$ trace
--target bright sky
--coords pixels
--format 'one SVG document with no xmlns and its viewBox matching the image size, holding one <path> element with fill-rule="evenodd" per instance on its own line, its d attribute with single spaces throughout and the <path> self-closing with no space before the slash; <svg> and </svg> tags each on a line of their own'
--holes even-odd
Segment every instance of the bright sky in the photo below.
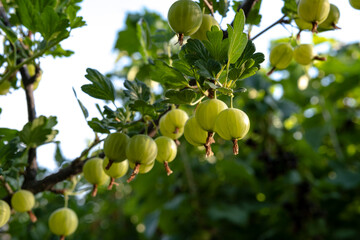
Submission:
<svg viewBox="0 0 360 240">
<path fill-rule="evenodd" d="M 140 0 L 127 1 L 123 0 L 108 0 L 104 1 L 92 0 L 86 0 L 81 4 L 82 9 L 79 15 L 87 22 L 87 26 L 73 31 L 70 38 L 62 43 L 63 48 L 75 51 L 73 57 L 57 59 L 47 58 L 41 59 L 41 67 L 43 71 L 43 76 L 39 88 L 34 92 L 37 115 L 57 116 L 58 120 L 56 128 L 60 131 L 55 140 L 61 141 L 62 150 L 66 158 L 75 159 L 87 145 L 88 141 L 93 139 L 94 135 L 85 120 L 74 96 L 72 88 L 77 92 L 78 97 L 88 109 L 90 114 L 89 119 L 99 115 L 94 104 L 98 103 L 103 107 L 103 102 L 92 99 L 81 91 L 81 86 L 89 82 L 84 76 L 88 67 L 97 69 L 104 74 L 114 69 L 116 54 L 112 51 L 118 31 L 124 27 L 124 21 L 127 13 L 141 10 L 145 7 L 150 10 L 158 11 L 165 19 L 169 8 L 175 0 L 158 0 L 154 1 Z M 27 121 L 27 114 L 24 90 L 19 89 L 4 97 L 0 95 L 0 106 L 3 111 L 0 115 L 0 127 L 14 128 L 20 130 Z M 360 34 L 357 26 L 353 26 L 360 22 L 360 12 L 351 8 L 347 0 L 330 0 L 330 2 L 336 4 L 342 13 L 338 25 L 343 29 L 320 34 L 325 37 L 333 37 L 343 42 L 358 42 Z M 262 11 L 263 19 L 259 28 L 254 28 L 252 36 L 277 20 L 281 17 L 282 0 L 275 0 L 271 1 L 263 1 Z M 291 32 L 291 27 L 277 26 L 254 41 L 258 51 L 268 54 L 269 40 L 289 36 Z M 38 160 L 40 165 L 54 170 L 56 166 L 53 159 L 55 144 L 49 144 L 38 148 Z M 221 26 L 225 29 L 226 24 L 232 22 L 224 19 Z M 302 39 L 309 42 L 309 35 L 304 34 Z M 232 18 L 233 14 L 229 14 L 229 18 Z M 266 62 L 264 68 L 268 67 Z"/>
</svg>

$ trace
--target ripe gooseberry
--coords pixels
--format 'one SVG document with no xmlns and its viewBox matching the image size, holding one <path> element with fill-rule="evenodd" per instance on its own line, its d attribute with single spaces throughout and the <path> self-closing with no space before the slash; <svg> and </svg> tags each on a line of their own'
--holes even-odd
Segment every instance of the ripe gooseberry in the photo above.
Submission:
<svg viewBox="0 0 360 240">
<path fill-rule="evenodd" d="M 298 7 L 298 15 L 303 19 L 308 22 L 312 23 L 313 27 L 312 28 L 312 32 L 316 32 L 318 24 L 320 24 L 325 21 L 329 13 L 330 9 L 330 5 L 329 0 L 300 0 Z"/>
<path fill-rule="evenodd" d="M 159 127 L 160 125 L 160 130 L 161 134 L 175 140 L 176 139 L 180 138 L 183 134 L 185 122 L 187 121 L 188 117 L 187 113 L 184 111 L 180 109 L 172 109 L 160 118 Z"/>
<path fill-rule="evenodd" d="M 158 162 L 163 163 L 168 176 L 173 172 L 170 168 L 168 164 L 168 163 L 173 161 L 175 158 L 177 154 L 177 146 L 175 142 L 170 138 L 165 136 L 161 136 L 155 139 L 155 141 L 158 149 L 156 159 Z"/>
<path fill-rule="evenodd" d="M 360 0 L 349 0 L 350 5 L 355 9 L 360 10 Z"/>
<path fill-rule="evenodd" d="M 246 113 L 239 109 L 231 108 L 226 109 L 219 113 L 218 117 L 216 118 L 215 127 L 215 132 L 219 134 L 219 136 L 225 140 L 233 140 L 233 151 L 234 155 L 238 155 L 238 145 L 237 141 L 241 139 L 248 133 L 250 126 L 250 121 Z"/>
<path fill-rule="evenodd" d="M 12 84 L 8 81 L 6 80 L 1 83 L 0 84 L 0 95 L 5 95 L 9 92 L 11 85 Z"/>
<path fill-rule="evenodd" d="M 12 195 L 11 202 L 12 207 L 18 212 L 27 212 L 29 215 L 30 219 L 32 222 L 36 222 L 37 218 L 36 217 L 32 212 L 31 209 L 34 207 L 35 203 L 35 198 L 33 193 L 27 190 L 22 189 L 20 190 L 19 190 Z"/>
<path fill-rule="evenodd" d="M 210 99 L 198 104 L 198 105 L 195 112 L 195 117 L 198 123 L 202 129 L 208 132 L 208 136 L 205 145 L 208 150 L 206 153 L 206 157 L 210 156 L 211 154 L 211 144 L 215 142 L 213 138 L 214 135 L 214 131 L 215 123 L 216 118 L 221 111 L 228 108 L 226 104 L 220 100 L 216 99 Z"/>
<path fill-rule="evenodd" d="M 207 33 L 209 31 L 211 31 L 212 26 L 214 26 L 218 27 L 219 30 L 220 28 L 220 27 L 218 23 L 214 17 L 208 14 L 203 14 L 202 21 L 200 28 L 193 34 L 190 37 L 194 39 L 203 40 L 208 40 Z"/>
<path fill-rule="evenodd" d="M 141 165 L 148 165 L 152 163 L 155 159 L 157 155 L 157 146 L 154 140 L 150 137 L 146 135 L 140 134 L 139 135 L 135 135 L 131 137 L 127 145 L 126 150 L 126 155 L 128 159 L 130 167 L 134 164 L 133 172 L 129 178 L 128 178 L 127 182 L 129 182 L 133 180 L 139 172 L 139 169 Z"/>
<path fill-rule="evenodd" d="M 74 233 L 77 228 L 78 224 L 78 219 L 77 215 L 72 209 L 65 207 L 64 208 L 60 208 L 56 210 L 51 214 L 49 218 L 48 223 L 50 230 L 53 234 L 61 236 L 60 240 L 61 239 L 65 239 L 65 237 Z"/>
<path fill-rule="evenodd" d="M 2 200 L 0 200 L 0 228 L 6 224 L 10 218 L 11 212 L 10 205 L 9 207 L 8 203 Z"/>
<path fill-rule="evenodd" d="M 328 15 L 328 16 L 325 21 L 318 26 L 319 28 L 319 30 L 329 30 L 340 29 L 336 24 L 338 23 L 340 16 L 340 12 L 336 5 L 332 4 L 330 4 L 330 11 Z"/>
<path fill-rule="evenodd" d="M 126 134 L 118 132 L 116 132 L 108 135 L 104 142 L 104 152 L 105 156 L 109 159 L 108 163 L 105 168 L 106 169 L 108 170 L 114 162 L 122 162 L 122 161 L 126 160 L 126 156 L 125 149 L 126 151 L 126 146 L 129 140 L 129 138 Z"/>
<path fill-rule="evenodd" d="M 174 2 L 169 9 L 168 14 L 168 22 L 170 27 L 174 32 L 178 34 L 178 41 L 181 47 L 183 41 L 183 36 L 189 36 L 193 34 L 200 28 L 202 21 L 202 16 L 203 14 L 199 5 L 191 0 L 179 0 Z"/>
<path fill-rule="evenodd" d="M 97 193 L 97 190 L 98 186 L 103 185 L 109 178 L 109 177 L 104 171 L 102 166 L 103 162 L 103 159 L 96 157 L 91 159 L 90 159 L 84 164 L 83 169 L 84 178 L 90 183 L 93 184 L 92 196 L 95 197 Z"/>
<path fill-rule="evenodd" d="M 184 136 L 187 141 L 191 144 L 195 146 L 205 146 L 207 153 L 209 150 L 208 156 L 212 156 L 213 154 L 210 147 L 210 149 L 207 148 L 206 143 L 208 135 L 207 131 L 203 130 L 198 123 L 194 115 L 187 120 L 187 121 L 184 128 Z"/>
<path fill-rule="evenodd" d="M 285 69 L 290 64 L 293 57 L 293 50 L 290 44 L 288 43 L 281 43 L 272 48 L 272 49 L 270 53 L 270 62 L 273 67 L 268 73 L 267 75 L 269 75 L 276 69 Z"/>
<path fill-rule="evenodd" d="M 109 169 L 106 169 L 109 163 L 109 159 L 106 157 L 105 157 L 102 165 L 105 172 L 110 178 L 110 182 L 108 186 L 108 190 L 112 189 L 112 186 L 117 183 L 115 183 L 115 179 L 123 176 L 127 173 L 129 166 L 129 164 L 127 160 L 117 163 L 113 163 Z"/>
</svg>

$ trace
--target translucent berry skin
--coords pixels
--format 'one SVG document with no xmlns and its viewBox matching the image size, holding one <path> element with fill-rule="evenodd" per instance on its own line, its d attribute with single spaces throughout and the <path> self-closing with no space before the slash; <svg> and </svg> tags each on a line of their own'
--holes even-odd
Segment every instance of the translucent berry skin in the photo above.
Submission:
<svg viewBox="0 0 360 240">
<path fill-rule="evenodd" d="M 94 185 L 101 185 L 105 184 L 109 177 L 104 171 L 102 166 L 103 164 L 103 159 L 99 158 L 93 158 L 86 161 L 86 162 L 83 167 L 83 171 L 84 177 L 88 182 Z"/>
<path fill-rule="evenodd" d="M 175 140 L 176 139 L 180 138 L 183 134 L 185 122 L 187 121 L 188 117 L 187 113 L 184 111 L 180 109 L 173 109 L 168 112 L 163 116 L 161 118 L 159 123 L 160 129 L 161 134 Z"/>
<path fill-rule="evenodd" d="M 187 121 L 184 128 L 184 136 L 187 141 L 192 145 L 197 146 L 201 146 L 205 144 L 206 144 L 206 142 L 208 135 L 207 131 L 203 130 L 198 123 L 194 115 L 187 120 Z"/>
<path fill-rule="evenodd" d="M 300 0 L 299 4 L 298 5 L 298 13 L 301 18 L 308 22 L 320 24 L 320 23 L 324 22 L 328 15 L 330 10 L 330 4 L 328 0 Z"/>
<path fill-rule="evenodd" d="M 175 158 L 177 154 L 177 146 L 175 142 L 170 138 L 165 136 L 161 136 L 157 138 L 156 137 L 155 141 L 157 145 L 158 152 L 157 153 L 156 160 L 161 163 L 168 162 L 172 162 Z"/>
<path fill-rule="evenodd" d="M 301 44 L 294 49 L 294 58 L 296 62 L 302 65 L 308 65 L 312 63 L 314 57 L 313 46 L 314 45 L 308 44 Z"/>
<path fill-rule="evenodd" d="M 115 162 L 120 162 L 125 160 L 126 159 L 126 155 L 125 150 L 126 150 L 126 146 L 130 138 L 125 134 L 123 133 L 115 132 L 117 133 L 112 133 L 108 135 L 104 142 L 104 150 L 105 156 Z"/>
<path fill-rule="evenodd" d="M 71 209 L 65 207 L 55 210 L 50 216 L 48 222 L 49 227 L 51 232 L 56 235 L 62 236 L 66 236 L 70 235 L 76 231 L 78 224 L 78 218 L 75 212 Z"/>
<path fill-rule="evenodd" d="M 175 33 L 182 34 L 186 36 L 189 36 L 193 34 L 200 28 L 202 21 L 202 12 L 200 6 L 196 3 L 190 0 L 180 0 L 173 3 L 169 9 L 168 14 L 168 22 L 170 27 Z"/>
<path fill-rule="evenodd" d="M 154 166 L 155 165 L 155 161 L 152 161 L 154 162 L 150 162 L 149 164 L 141 164 L 139 168 L 139 173 L 142 174 L 148 173 Z M 129 164 L 130 168 L 134 169 L 135 167 L 135 163 L 129 162 Z"/>
<path fill-rule="evenodd" d="M 207 32 L 210 31 L 212 26 L 217 26 L 219 30 L 221 28 L 215 18 L 210 15 L 206 14 L 204 14 L 200 28 L 193 34 L 190 37 L 194 39 L 203 40 L 208 40 L 207 36 Z"/>
<path fill-rule="evenodd" d="M 10 205 L 9 207 L 8 203 L 2 200 L 0 200 L 0 228 L 6 224 L 10 218 L 11 212 Z"/>
<path fill-rule="evenodd" d="M 233 139 L 239 140 L 245 137 L 245 136 L 248 132 L 250 127 L 250 121 L 246 113 L 239 109 L 231 108 L 227 109 L 226 109 L 219 113 L 218 117 L 216 118 L 215 127 L 215 132 L 220 135 L 219 136 L 225 140 L 235 140 Z"/>
<path fill-rule="evenodd" d="M 293 50 L 290 44 L 286 43 L 281 43 L 273 47 L 273 48 L 270 53 L 270 62 L 273 67 L 276 67 L 276 69 L 285 69 L 290 64 L 293 57 Z"/>
<path fill-rule="evenodd" d="M 328 16 L 324 22 L 319 25 L 319 29 L 326 30 L 332 30 L 336 28 L 336 24 L 338 23 L 340 16 L 340 12 L 336 5 L 332 4 L 330 4 L 330 11 L 328 15 Z"/>
<path fill-rule="evenodd" d="M 102 165 L 104 172 L 109 176 L 113 178 L 119 178 L 125 175 L 127 172 L 129 168 L 129 164 L 127 160 L 117 163 L 113 163 L 109 169 L 107 171 L 106 168 L 107 164 L 108 166 L 109 160 L 106 156 L 103 161 Z"/>
<path fill-rule="evenodd" d="M 226 104 L 220 100 L 216 99 L 210 99 L 200 103 L 196 108 L 195 117 L 198 123 L 202 129 L 209 132 L 213 132 L 214 130 L 215 122 L 216 118 L 221 111 L 228 108 Z"/>
<path fill-rule="evenodd" d="M 355 9 L 360 10 L 360 0 L 349 0 L 350 5 Z"/>
<path fill-rule="evenodd" d="M 34 207 L 35 203 L 35 198 L 33 193 L 27 190 L 24 190 L 22 189 L 13 194 L 12 198 L 11 199 L 11 204 L 14 209 L 18 212 L 27 212 L 31 210 Z"/>
<path fill-rule="evenodd" d="M 131 163 L 138 164 L 143 164 L 147 165 L 154 161 L 157 155 L 157 146 L 154 140 L 150 137 L 146 135 L 138 134 L 140 135 L 135 135 L 131 137 L 126 148 L 126 154 L 128 158 L 129 164 Z"/>
<path fill-rule="evenodd" d="M 300 18 L 296 18 L 295 21 L 296 24 L 300 30 L 312 30 L 313 26 L 311 22 L 308 22 L 303 19 L 299 17 Z"/>
</svg>

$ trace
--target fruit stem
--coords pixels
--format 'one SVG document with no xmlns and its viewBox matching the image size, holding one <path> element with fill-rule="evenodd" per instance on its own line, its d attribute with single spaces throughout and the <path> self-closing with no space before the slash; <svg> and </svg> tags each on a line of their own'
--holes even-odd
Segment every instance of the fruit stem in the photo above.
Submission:
<svg viewBox="0 0 360 240">
<path fill-rule="evenodd" d="M 34 213 L 30 210 L 30 211 L 27 212 L 30 218 L 31 222 L 33 222 L 33 223 L 37 221 L 37 218 Z"/>
<path fill-rule="evenodd" d="M 114 185 L 118 186 L 119 184 L 115 182 L 115 178 L 111 177 L 111 179 L 107 189 L 110 190 L 112 189 L 113 185 Z"/>
<path fill-rule="evenodd" d="M 322 61 L 326 61 L 326 57 L 315 56 L 313 59 L 314 60 Z"/>
<path fill-rule="evenodd" d="M 61 235 L 60 238 L 60 240 L 65 240 L 65 236 L 63 235 Z"/>
<path fill-rule="evenodd" d="M 136 163 L 133 171 L 130 177 L 127 179 L 127 183 L 130 183 L 136 176 L 139 172 L 140 168 L 141 163 L 140 165 L 140 163 Z"/>
<path fill-rule="evenodd" d="M 234 155 L 238 155 L 239 152 L 238 147 L 238 140 L 236 139 L 234 139 L 232 140 L 233 144 L 233 153 Z"/>
<path fill-rule="evenodd" d="M 183 33 L 179 33 L 178 36 L 178 40 L 177 44 L 178 42 L 181 47 L 183 45 L 184 35 Z"/>
<path fill-rule="evenodd" d="M 172 174 L 173 172 L 170 168 L 167 161 L 164 161 L 164 166 L 168 176 Z"/>
<path fill-rule="evenodd" d="M 211 144 L 214 143 L 215 143 L 215 141 L 213 137 L 214 136 L 214 132 L 208 132 L 208 135 L 205 145 L 204 145 L 206 149 L 206 157 L 209 157 L 214 155 L 211 148 Z"/>
<path fill-rule="evenodd" d="M 177 146 L 180 146 L 181 144 L 181 142 L 177 139 L 174 140 Z"/>
<path fill-rule="evenodd" d="M 302 30 L 300 28 L 299 31 L 296 36 L 296 40 L 299 41 L 300 41 L 300 38 Z"/>
<path fill-rule="evenodd" d="M 334 23 L 332 25 L 332 26 L 335 30 L 338 29 L 342 29 L 339 27 Z"/>
<path fill-rule="evenodd" d="M 267 74 L 268 77 L 270 75 L 275 71 L 276 67 L 275 66 L 273 67 L 272 68 Z"/>
<path fill-rule="evenodd" d="M 109 169 L 112 165 L 114 161 L 110 159 L 109 160 L 109 161 L 106 167 L 105 168 L 106 170 L 110 170 Z"/>
<path fill-rule="evenodd" d="M 314 22 L 312 22 L 313 28 L 312 29 L 312 33 L 317 33 L 318 31 L 317 32 L 318 22 L 316 21 Z"/>
<path fill-rule="evenodd" d="M 176 127 L 174 132 L 172 133 L 176 134 L 179 133 L 179 129 L 180 128 Z"/>
<path fill-rule="evenodd" d="M 93 186 L 92 194 L 91 192 L 92 197 L 95 197 L 97 194 L 98 186 L 99 185 L 95 184 Z"/>
</svg>

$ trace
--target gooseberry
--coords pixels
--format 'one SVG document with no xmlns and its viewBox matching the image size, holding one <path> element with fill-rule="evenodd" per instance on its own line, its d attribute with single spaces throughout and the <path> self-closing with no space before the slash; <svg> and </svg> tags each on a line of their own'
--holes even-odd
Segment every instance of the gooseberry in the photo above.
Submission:
<svg viewBox="0 0 360 240">
<path fill-rule="evenodd" d="M 218 23 L 214 17 L 208 14 L 203 14 L 202 21 L 200 28 L 193 34 L 190 37 L 194 39 L 203 40 L 208 40 L 207 36 L 207 32 L 210 31 L 211 31 L 212 26 L 217 26 L 219 30 L 220 28 L 220 27 Z"/>
<path fill-rule="evenodd" d="M 148 164 L 141 164 L 139 168 L 139 172 L 137 173 L 142 174 L 148 173 L 152 168 L 153 168 L 155 164 L 155 160 L 153 161 Z M 134 163 L 130 162 L 129 163 L 130 168 L 134 169 L 137 166 Z"/>
<path fill-rule="evenodd" d="M 2 200 L 0 200 L 0 228 L 6 224 L 10 218 L 11 212 L 10 205 L 9 207 L 8 203 Z"/>
<path fill-rule="evenodd" d="M 115 179 L 123 176 L 127 173 L 129 166 L 129 164 L 127 160 L 117 163 L 113 163 L 110 167 L 109 169 L 106 169 L 109 163 L 109 159 L 106 157 L 105 157 L 102 165 L 104 170 L 107 175 L 111 178 L 110 181 L 108 188 L 110 190 L 115 183 Z"/>
<path fill-rule="evenodd" d="M 198 105 L 195 112 L 195 117 L 198 123 L 202 129 L 208 132 L 208 136 L 205 145 L 209 151 L 205 152 L 207 157 L 211 155 L 211 147 L 210 145 L 215 142 L 213 138 L 214 134 L 215 121 L 217 116 L 222 110 L 227 109 L 227 105 L 223 102 L 221 100 L 215 99 L 210 99 L 198 104 Z"/>
<path fill-rule="evenodd" d="M 126 146 L 129 140 L 129 138 L 126 134 L 118 132 L 116 132 L 108 135 L 104 142 L 104 152 L 105 156 L 109 159 L 108 164 L 105 169 L 109 169 L 111 165 L 115 162 L 120 162 L 125 160 L 126 159 L 126 155 L 125 150 L 126 150 Z"/>
<path fill-rule="evenodd" d="M 313 27 L 312 28 L 312 32 L 316 32 L 318 24 L 320 24 L 325 21 L 329 13 L 330 9 L 330 5 L 329 0 L 300 0 L 298 7 L 298 15 L 303 19 L 308 22 L 312 23 Z"/>
<path fill-rule="evenodd" d="M 176 139 L 180 138 L 183 134 L 185 122 L 187 121 L 188 117 L 187 113 L 184 111 L 180 109 L 172 109 L 160 118 L 159 127 L 160 125 L 160 130 L 161 134 L 175 140 Z"/>
<path fill-rule="evenodd" d="M 165 136 L 161 136 L 155 139 L 155 141 L 158 149 L 156 159 L 159 162 L 164 164 L 165 169 L 167 173 L 167 175 L 171 175 L 172 171 L 169 166 L 168 163 L 173 161 L 175 158 L 177 154 L 177 146 L 175 142 L 170 138 Z"/>
<path fill-rule="evenodd" d="M 77 215 L 72 209 L 65 207 L 64 208 L 60 208 L 56 210 L 51 214 L 49 218 L 48 223 L 50 230 L 53 234 L 61 236 L 61 239 L 65 239 L 65 236 L 72 235 L 70 234 L 74 233 L 77 228 L 78 224 L 78 219 Z"/>
<path fill-rule="evenodd" d="M 42 72 L 40 69 L 36 74 L 36 66 L 33 64 L 27 64 L 27 69 L 30 77 L 34 77 L 37 74 L 37 76 L 36 76 L 34 81 L 33 84 L 33 90 L 36 90 L 42 78 Z M 21 86 L 23 89 L 25 88 L 22 80 L 21 82 Z"/>
<path fill-rule="evenodd" d="M 84 177 L 89 183 L 93 184 L 92 197 L 96 196 L 98 186 L 103 185 L 109 178 L 109 177 L 105 172 L 102 167 L 103 163 L 103 159 L 97 157 L 87 160 L 83 167 L 83 171 Z"/>
<path fill-rule="evenodd" d="M 328 16 L 324 22 L 319 25 L 319 30 L 328 30 L 339 29 L 339 28 L 336 24 L 338 23 L 340 16 L 340 12 L 336 5 L 332 4 L 330 4 L 330 10 Z"/>
<path fill-rule="evenodd" d="M 219 136 L 225 140 L 233 140 L 233 151 L 234 155 L 238 155 L 238 145 L 237 141 L 243 138 L 248 133 L 250 126 L 250 121 L 246 113 L 239 109 L 231 108 L 224 110 L 220 112 L 216 119 L 215 126 L 215 132 L 219 134 Z"/>
<path fill-rule="evenodd" d="M 296 62 L 302 65 L 308 65 L 312 62 L 314 58 L 313 45 L 311 44 L 299 44 L 294 50 L 294 58 Z"/>
<path fill-rule="evenodd" d="M 20 212 L 27 212 L 29 215 L 30 219 L 32 222 L 36 222 L 37 218 L 36 217 L 32 212 L 31 209 L 34 207 L 35 203 L 35 198 L 33 193 L 27 190 L 22 189 L 20 190 L 19 190 L 13 194 L 11 200 L 11 204 L 15 211 Z"/>
<path fill-rule="evenodd" d="M 270 53 L 270 62 L 273 67 L 268 73 L 269 76 L 275 69 L 285 69 L 291 62 L 293 55 L 293 50 L 290 44 L 288 43 L 281 43 L 273 47 L 273 48 Z"/>
<path fill-rule="evenodd" d="M 131 168 L 132 164 L 134 164 L 134 170 L 130 177 L 128 178 L 127 182 L 129 182 L 133 180 L 139 172 L 139 169 L 141 165 L 148 165 L 154 161 L 157 155 L 157 146 L 154 140 L 150 137 L 146 135 L 140 134 L 132 136 L 127 144 L 126 151 L 126 155 L 128 159 Z"/>
<path fill-rule="evenodd" d="M 355 9 L 360 10 L 360 0 L 349 0 L 350 5 Z"/>
<path fill-rule="evenodd" d="M 5 95 L 9 92 L 11 85 L 12 84 L 8 81 L 6 80 L 1 83 L 0 84 L 0 95 Z"/>
<path fill-rule="evenodd" d="M 178 34 L 178 41 L 181 47 L 183 41 L 183 36 L 189 36 L 193 34 L 200 28 L 202 21 L 202 16 L 203 14 L 199 5 L 191 0 L 179 0 L 174 2 L 169 9 L 168 14 L 168 22 L 170 27 L 174 32 Z"/>
<path fill-rule="evenodd" d="M 206 145 L 206 143 L 208 135 L 207 131 L 203 130 L 198 123 L 194 115 L 187 120 L 187 121 L 184 128 L 184 136 L 187 141 L 191 144 L 195 146 L 205 146 L 207 152 L 208 152 L 207 156 L 212 156 L 213 154 L 210 147 L 210 150 Z"/>
<path fill-rule="evenodd" d="M 295 22 L 299 29 L 302 30 L 312 30 L 313 26 L 311 22 L 308 22 L 303 19 L 299 17 L 297 18 L 295 18 Z"/>
</svg>

